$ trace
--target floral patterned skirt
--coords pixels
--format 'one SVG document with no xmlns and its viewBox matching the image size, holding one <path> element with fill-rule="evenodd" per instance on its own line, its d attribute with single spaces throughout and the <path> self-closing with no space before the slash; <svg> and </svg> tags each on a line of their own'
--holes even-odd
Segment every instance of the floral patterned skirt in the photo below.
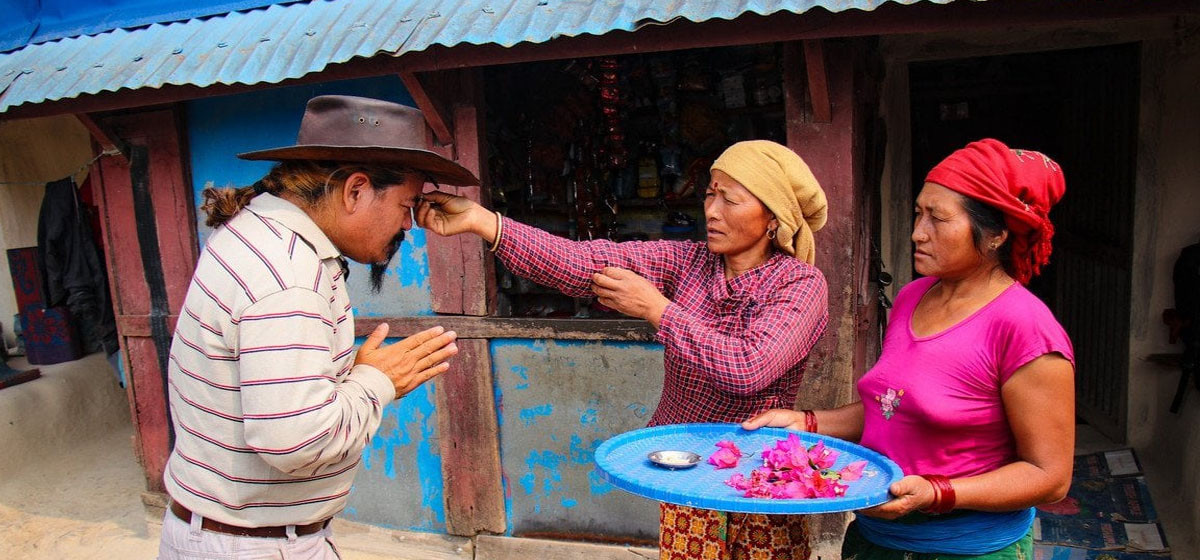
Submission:
<svg viewBox="0 0 1200 560">
<path fill-rule="evenodd" d="M 805 516 L 743 514 L 719 512 L 669 504 L 660 504 L 660 560 L 808 560 L 809 548 L 807 524 Z"/>
</svg>

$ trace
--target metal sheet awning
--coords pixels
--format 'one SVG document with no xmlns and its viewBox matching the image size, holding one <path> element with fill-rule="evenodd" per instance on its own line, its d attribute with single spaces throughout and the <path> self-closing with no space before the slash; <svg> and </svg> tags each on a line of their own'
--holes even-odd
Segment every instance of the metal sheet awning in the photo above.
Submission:
<svg viewBox="0 0 1200 560">
<path fill-rule="evenodd" d="M 644 26 L 684 20 L 700 22 L 716 19 L 732 20 L 744 14 L 803 13 L 818 7 L 828 11 L 871 10 L 888 3 L 912 4 L 923 0 L 754 0 L 716 1 L 465 0 L 460 2 L 379 0 L 312 0 L 205 17 L 48 41 L 0 54 L 0 113 L 17 106 L 74 98 L 83 95 L 168 86 L 194 86 L 271 84 L 308 75 L 359 57 L 397 56 L 439 45 L 450 47 L 463 44 L 511 46 L 589 34 L 600 35 L 613 31 L 635 31 Z M 943 4 L 952 0 L 924 0 Z"/>
<path fill-rule="evenodd" d="M 151 24 L 187 20 L 277 4 L 296 2 L 301 0 L 0 0 L 0 11 L 5 17 L 0 19 L 0 53 L 57 39 L 96 34 L 115 29 L 129 29 Z"/>
</svg>

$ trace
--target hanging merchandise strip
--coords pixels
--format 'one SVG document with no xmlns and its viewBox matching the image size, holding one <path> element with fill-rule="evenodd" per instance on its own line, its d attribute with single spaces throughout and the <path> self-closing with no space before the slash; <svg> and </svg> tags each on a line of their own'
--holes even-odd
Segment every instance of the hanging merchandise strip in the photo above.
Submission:
<svg viewBox="0 0 1200 560">
<path fill-rule="evenodd" d="M 37 186 L 42 185 L 65 178 L 73 178 L 89 168 L 102 157 L 121 155 L 120 149 L 112 148 L 103 151 L 81 166 L 71 174 L 53 179 L 40 181 L 0 181 L 0 185 L 9 185 L 16 186 L 20 185 L 29 186 Z"/>
</svg>

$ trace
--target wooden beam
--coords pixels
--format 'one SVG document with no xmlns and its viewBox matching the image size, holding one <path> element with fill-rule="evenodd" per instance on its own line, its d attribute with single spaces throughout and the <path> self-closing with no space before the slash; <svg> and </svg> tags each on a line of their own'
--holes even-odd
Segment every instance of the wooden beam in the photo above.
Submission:
<svg viewBox="0 0 1200 560">
<path fill-rule="evenodd" d="M 128 149 L 127 144 L 110 131 L 106 130 L 103 126 L 98 123 L 87 113 L 75 113 L 76 117 L 83 126 L 87 129 L 89 133 L 105 153 L 109 153 L 113 157 L 124 167 L 129 167 L 129 161 L 127 157 Z"/>
<path fill-rule="evenodd" d="M 432 130 L 437 141 L 443 146 L 448 146 L 454 144 L 454 136 L 451 131 L 448 116 L 441 104 L 435 101 L 435 97 L 430 95 L 427 89 L 415 72 L 407 71 L 401 71 L 399 75 L 409 93 L 423 113 L 427 122 Z"/>
<path fill-rule="evenodd" d="M 492 314 L 496 307 L 496 281 L 494 271 L 494 258 L 486 249 L 486 245 L 478 236 L 462 235 L 447 237 L 432 235 L 427 237 L 432 305 L 434 312 L 445 314 L 482 316 Z M 486 185 L 486 145 L 483 114 L 482 69 L 465 69 L 428 74 L 424 82 L 433 92 L 446 92 L 443 101 L 452 109 L 455 141 L 454 149 L 433 145 L 433 138 L 429 140 L 431 150 L 455 161 L 476 175 Z M 442 185 L 441 190 L 478 202 L 486 207 L 490 207 L 490 192 L 482 187 L 458 187 Z"/>
<path fill-rule="evenodd" d="M 450 534 L 471 537 L 481 533 L 503 533 L 507 530 L 503 478 L 499 449 L 499 426 L 488 337 L 475 334 L 497 334 L 483 329 L 460 329 L 445 325 L 458 333 L 458 353 L 449 372 L 435 380 L 439 448 L 441 453 L 446 529 Z M 431 125 L 427 132 L 429 148 L 461 164 L 482 179 L 485 168 L 481 69 L 468 69 L 432 73 L 419 80 L 411 71 L 400 74 Z M 460 235 L 448 237 L 432 236 L 427 239 L 433 310 L 456 315 L 431 319 L 469 320 L 470 316 L 487 316 L 494 310 L 495 286 L 493 259 L 477 236 Z M 488 193 L 482 187 L 444 186 L 440 188 L 487 205 Z M 374 327 L 370 324 L 362 324 L 364 330 Z M 461 326 L 479 326 L 468 322 Z"/>
<path fill-rule="evenodd" d="M 825 192 L 829 207 L 829 218 L 825 226 L 815 234 L 817 268 L 824 274 L 828 285 L 828 324 L 825 334 L 809 353 L 807 370 L 800 387 L 796 408 L 832 408 L 853 402 L 855 377 L 866 370 L 862 358 L 870 325 L 863 322 L 857 294 L 862 293 L 859 270 L 868 265 L 869 251 L 863 249 L 862 215 L 862 114 L 865 109 L 856 99 L 856 78 L 862 74 L 859 51 L 866 48 L 861 40 L 846 40 L 830 51 L 827 80 L 831 104 L 831 120 L 826 123 L 813 122 L 793 98 L 803 94 L 805 77 L 800 71 L 801 45 L 791 44 L 784 54 L 785 115 L 788 145 L 805 159 Z M 845 514 L 812 515 L 808 523 L 814 549 L 836 550 L 845 529 Z"/>
<path fill-rule="evenodd" d="M 147 337 L 151 336 L 150 315 L 118 315 L 116 318 L 116 324 L 121 336 L 130 337 Z M 179 315 L 169 315 L 167 318 L 168 329 L 173 333 L 175 329 Z"/>
<path fill-rule="evenodd" d="M 161 490 L 164 468 L 171 448 L 172 432 L 166 396 L 165 370 L 170 338 L 198 256 L 193 198 L 190 183 L 185 178 L 186 163 L 183 155 L 177 109 L 170 108 L 104 117 L 101 130 L 112 130 L 111 137 L 129 140 L 130 166 L 121 166 L 111 158 L 100 159 L 95 176 L 95 189 L 102 217 L 101 226 L 110 287 L 128 378 L 126 389 L 135 430 L 135 448 L 150 490 Z M 158 246 L 142 246 L 146 239 Z"/>
<path fill-rule="evenodd" d="M 812 39 L 803 41 L 805 63 L 809 96 L 811 102 L 813 122 L 822 123 L 832 123 L 832 111 L 829 93 L 829 86 L 826 73 L 826 63 L 821 39 Z"/>
<path fill-rule="evenodd" d="M 451 362 L 451 369 L 435 380 L 439 449 L 441 454 L 447 533 L 470 537 L 484 532 L 503 534 L 507 527 L 499 446 L 499 429 L 488 340 L 482 339 L 465 339 L 460 337 L 456 342 L 460 352 Z"/>
<path fill-rule="evenodd" d="M 514 338 L 537 339 L 636 341 L 653 342 L 655 330 L 648 322 L 637 319 L 562 319 L 449 316 L 358 317 L 355 322 L 355 336 L 362 337 L 369 335 L 380 323 L 387 322 L 390 327 L 389 337 L 406 337 L 435 326 L 442 326 L 457 333 L 460 338 Z M 149 315 L 122 315 L 117 318 L 117 325 L 122 335 L 128 337 L 147 337 L 151 335 Z M 168 324 L 172 331 L 179 316 L 172 315 L 168 317 Z"/>
<path fill-rule="evenodd" d="M 644 320 L 624 319 L 551 319 L 455 316 L 419 317 L 366 318 L 356 319 L 356 336 L 367 336 L 381 322 L 388 322 L 394 336 L 408 336 L 437 325 L 456 332 L 460 338 L 512 338 L 581 340 L 653 341 L 655 329 Z"/>
</svg>

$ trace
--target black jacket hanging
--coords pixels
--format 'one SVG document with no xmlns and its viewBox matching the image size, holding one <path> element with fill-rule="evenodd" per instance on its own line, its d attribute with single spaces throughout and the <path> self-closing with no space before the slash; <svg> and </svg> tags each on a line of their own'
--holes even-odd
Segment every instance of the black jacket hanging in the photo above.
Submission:
<svg viewBox="0 0 1200 560">
<path fill-rule="evenodd" d="M 38 244 L 46 307 L 65 305 L 70 311 L 82 339 L 84 349 L 89 352 L 103 350 L 109 354 L 117 350 L 116 330 L 106 272 L 98 251 L 73 179 L 67 178 L 48 183 L 40 211 L 38 227 Z"/>
</svg>

